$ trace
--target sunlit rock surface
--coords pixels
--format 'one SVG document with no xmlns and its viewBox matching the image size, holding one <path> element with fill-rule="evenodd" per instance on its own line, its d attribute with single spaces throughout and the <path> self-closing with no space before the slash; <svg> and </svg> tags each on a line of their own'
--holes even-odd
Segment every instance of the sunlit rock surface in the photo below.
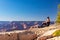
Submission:
<svg viewBox="0 0 60 40">
<path fill-rule="evenodd" d="M 27 30 L 18 30 L 7 32 L 0 32 L 0 40 L 60 40 L 60 36 L 54 37 L 51 35 L 54 31 L 60 29 L 60 25 L 54 25 L 56 24 L 52 25 L 48 26 L 50 27 L 38 28 L 31 28 Z"/>
</svg>

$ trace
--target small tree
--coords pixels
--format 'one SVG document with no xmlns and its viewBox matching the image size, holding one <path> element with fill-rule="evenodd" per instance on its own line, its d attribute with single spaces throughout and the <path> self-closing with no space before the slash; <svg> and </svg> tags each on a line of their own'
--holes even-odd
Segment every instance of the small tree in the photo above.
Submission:
<svg viewBox="0 0 60 40">
<path fill-rule="evenodd" d="M 58 14 L 56 19 L 56 23 L 60 23 L 60 3 L 58 6 Z"/>
</svg>

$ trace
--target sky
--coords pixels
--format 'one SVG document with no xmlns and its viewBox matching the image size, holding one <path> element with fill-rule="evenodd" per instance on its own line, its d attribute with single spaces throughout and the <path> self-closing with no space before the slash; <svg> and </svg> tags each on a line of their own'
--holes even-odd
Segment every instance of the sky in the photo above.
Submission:
<svg viewBox="0 0 60 40">
<path fill-rule="evenodd" d="M 55 21 L 56 19 L 57 14 L 58 10 L 57 6 L 58 6 L 59 3 L 60 5 L 60 0 L 0 0 L 0 21 L 44 21 L 48 15 L 50 17 L 51 21 Z"/>
</svg>

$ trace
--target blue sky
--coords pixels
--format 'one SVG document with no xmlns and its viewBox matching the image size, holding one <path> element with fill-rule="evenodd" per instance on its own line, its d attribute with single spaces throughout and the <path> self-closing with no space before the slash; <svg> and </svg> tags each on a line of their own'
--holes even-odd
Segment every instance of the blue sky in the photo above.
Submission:
<svg viewBox="0 0 60 40">
<path fill-rule="evenodd" d="M 45 20 L 48 15 L 51 19 L 51 21 L 55 21 L 57 13 L 57 6 L 60 2 L 59 0 L 0 0 L 0 21 L 41 21 Z"/>
</svg>

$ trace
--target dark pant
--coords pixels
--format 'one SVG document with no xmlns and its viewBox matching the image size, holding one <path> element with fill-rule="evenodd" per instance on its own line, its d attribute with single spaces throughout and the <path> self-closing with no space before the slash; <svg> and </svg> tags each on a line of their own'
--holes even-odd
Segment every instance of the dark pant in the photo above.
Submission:
<svg viewBox="0 0 60 40">
<path fill-rule="evenodd" d="M 50 24 L 50 22 L 46 22 L 48 23 L 45 25 L 49 26 Z"/>
<path fill-rule="evenodd" d="M 51 25 L 50 24 L 50 22 L 46 22 L 48 23 L 44 23 L 40 26 L 43 27 Z"/>
</svg>

